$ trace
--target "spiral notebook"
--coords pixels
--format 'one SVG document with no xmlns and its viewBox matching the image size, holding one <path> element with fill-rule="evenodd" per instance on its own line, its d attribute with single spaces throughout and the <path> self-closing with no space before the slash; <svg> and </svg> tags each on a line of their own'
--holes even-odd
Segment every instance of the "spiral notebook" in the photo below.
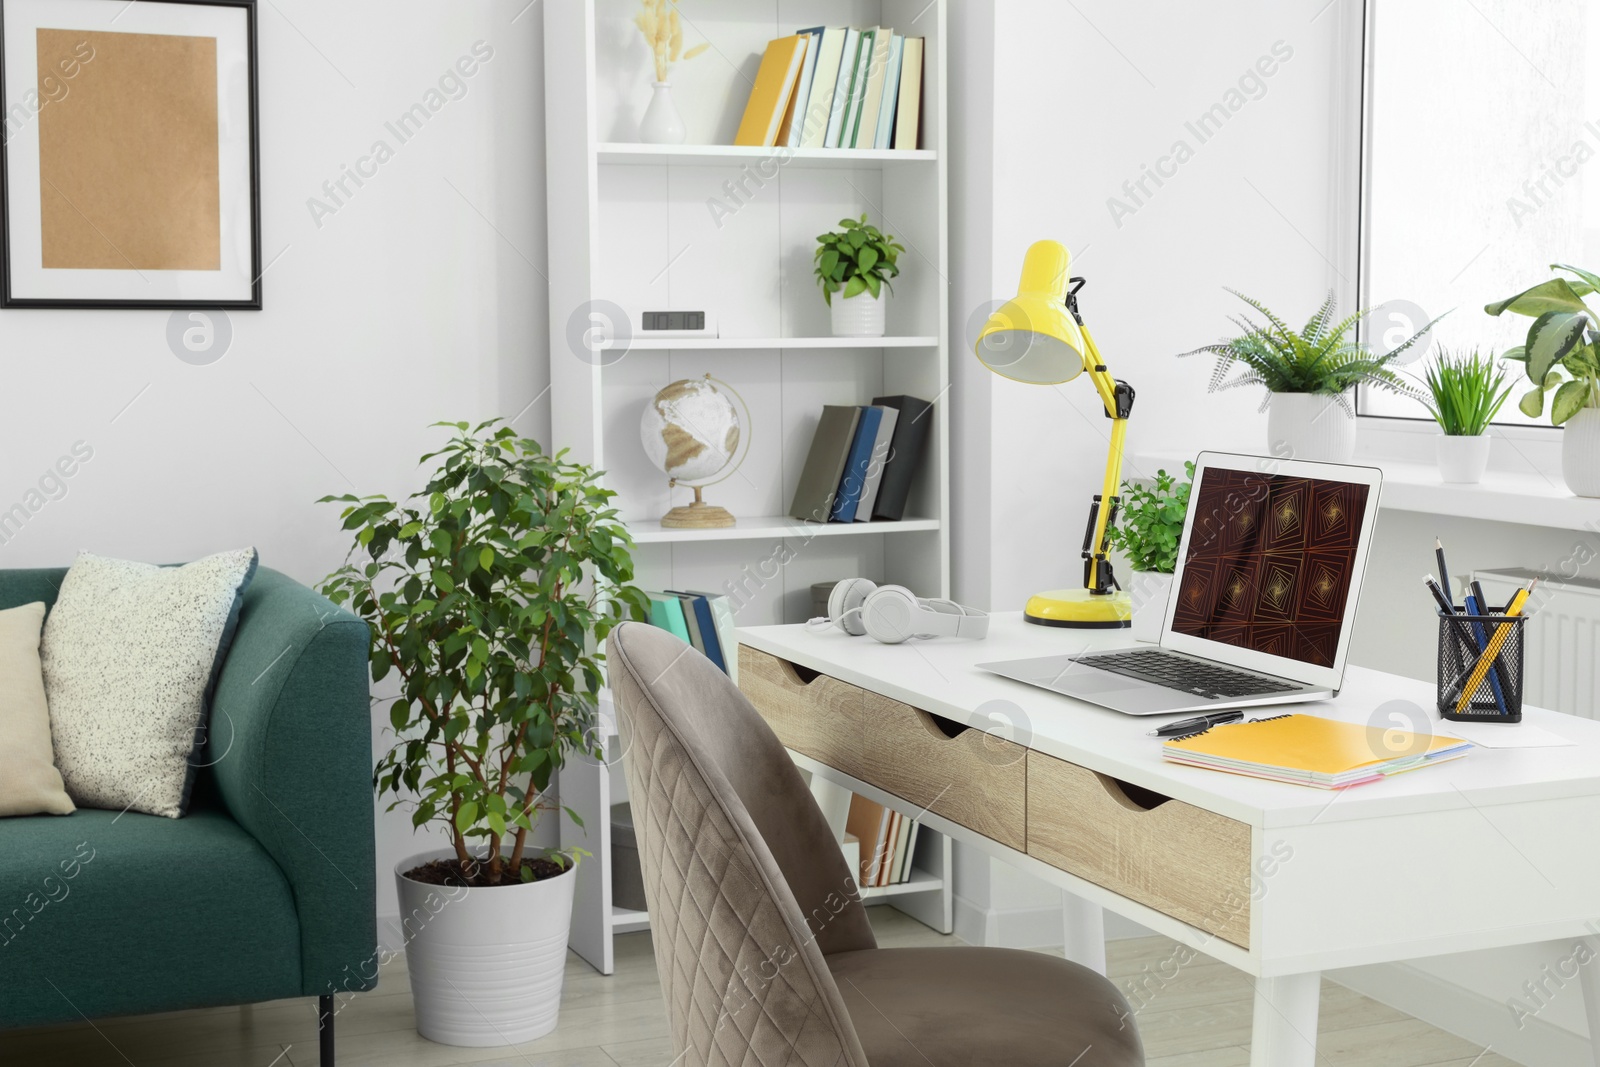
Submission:
<svg viewBox="0 0 1600 1067">
<path fill-rule="evenodd" d="M 1426 735 L 1299 714 L 1288 714 L 1263 719 L 1227 724 L 1163 743 L 1163 757 L 1172 762 L 1289 783 L 1339 790 L 1460 757 L 1475 747 L 1458 737 Z"/>
</svg>

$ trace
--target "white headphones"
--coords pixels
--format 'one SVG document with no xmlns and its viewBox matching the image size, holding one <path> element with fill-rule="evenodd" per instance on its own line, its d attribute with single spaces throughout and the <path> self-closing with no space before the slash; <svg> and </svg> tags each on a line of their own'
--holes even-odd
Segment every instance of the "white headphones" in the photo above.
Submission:
<svg viewBox="0 0 1600 1067">
<path fill-rule="evenodd" d="M 919 599 L 903 586 L 891 585 L 880 587 L 869 579 L 855 578 L 837 583 L 829 595 L 828 617 L 811 619 L 807 625 L 818 630 L 836 625 L 852 636 L 869 635 L 881 643 L 898 644 L 910 638 L 951 637 L 981 639 L 986 637 L 989 619 L 987 613 L 943 599 Z"/>
</svg>

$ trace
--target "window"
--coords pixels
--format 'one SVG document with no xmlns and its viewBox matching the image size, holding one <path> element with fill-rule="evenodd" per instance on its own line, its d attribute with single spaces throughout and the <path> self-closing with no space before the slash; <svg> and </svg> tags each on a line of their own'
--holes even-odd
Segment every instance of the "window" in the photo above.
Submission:
<svg viewBox="0 0 1600 1067">
<path fill-rule="evenodd" d="M 1446 310 L 1427 355 L 1406 353 L 1404 371 L 1418 375 L 1439 349 L 1483 349 L 1498 355 L 1524 341 L 1530 320 L 1521 316 L 1488 317 L 1482 306 L 1551 278 L 1550 263 L 1568 263 L 1600 271 L 1600 5 L 1571 0 L 1369 0 L 1366 16 L 1366 63 L 1360 287 L 1362 306 L 1378 308 L 1362 336 L 1382 351 Z M 1415 400 L 1366 390 L 1358 401 L 1361 415 L 1428 418 Z M 1520 366 L 1509 363 L 1513 393 L 1497 420 L 1503 424 L 1533 424 L 1514 404 L 1529 386 Z"/>
</svg>

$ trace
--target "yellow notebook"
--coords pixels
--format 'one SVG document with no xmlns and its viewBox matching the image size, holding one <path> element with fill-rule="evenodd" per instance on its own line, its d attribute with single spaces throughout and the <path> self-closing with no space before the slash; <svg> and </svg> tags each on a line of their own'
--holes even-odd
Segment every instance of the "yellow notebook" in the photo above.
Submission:
<svg viewBox="0 0 1600 1067">
<path fill-rule="evenodd" d="M 734 143 L 740 146 L 775 146 L 802 67 L 808 38 L 803 34 L 769 41 Z"/>
<path fill-rule="evenodd" d="M 1474 746 L 1456 737 L 1426 735 L 1299 714 L 1290 714 L 1214 727 L 1199 734 L 1164 742 L 1163 754 L 1169 761 L 1286 782 L 1336 789 L 1378 780 L 1384 777 L 1464 755 Z"/>
</svg>

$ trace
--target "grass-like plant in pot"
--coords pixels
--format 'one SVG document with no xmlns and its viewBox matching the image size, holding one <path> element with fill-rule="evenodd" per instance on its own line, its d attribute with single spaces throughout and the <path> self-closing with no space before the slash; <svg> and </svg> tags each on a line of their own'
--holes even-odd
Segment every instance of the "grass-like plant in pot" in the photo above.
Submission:
<svg viewBox="0 0 1600 1067">
<path fill-rule="evenodd" d="M 322 592 L 366 620 L 372 630 L 371 673 L 374 683 L 399 686 L 388 715 L 397 739 L 376 764 L 375 788 L 410 809 L 414 826 L 442 829 L 452 848 L 403 860 L 396 870 L 419 1033 L 432 1040 L 455 1045 L 496 1045 L 530 1040 L 555 1028 L 577 856 L 530 848 L 530 833 L 553 805 L 545 790 L 573 751 L 594 751 L 604 638 L 624 617 L 647 618 L 647 600 L 632 583 L 631 541 L 592 469 L 547 452 L 493 419 L 482 424 L 443 423 L 455 436 L 420 461 L 432 469 L 426 488 L 405 500 L 345 495 L 323 500 L 343 504 L 343 526 L 356 539 L 346 563 L 323 582 Z M 483 997 L 485 977 L 474 958 L 490 950 L 512 979 Z"/>
<path fill-rule="evenodd" d="M 1377 353 L 1351 337 L 1356 326 L 1370 311 L 1358 311 L 1335 321 L 1336 301 L 1332 292 L 1298 332 L 1260 302 L 1230 288 L 1232 293 L 1266 318 L 1265 325 L 1243 316 L 1229 319 L 1242 331 L 1238 336 L 1188 352 L 1184 356 L 1210 354 L 1218 359 L 1209 389 L 1214 392 L 1259 385 L 1268 393 L 1261 406 L 1269 412 L 1269 453 L 1282 458 L 1343 462 L 1353 455 L 1355 443 L 1355 413 L 1348 394 L 1360 385 L 1416 397 L 1418 391 L 1393 368 L 1397 359 L 1427 333 L 1433 322 L 1388 352 Z"/>
<path fill-rule="evenodd" d="M 1474 349 L 1466 352 L 1441 351 L 1436 361 L 1425 370 L 1424 379 L 1428 394 L 1423 401 L 1443 432 L 1436 442 L 1438 463 L 1442 481 L 1449 483 L 1478 483 L 1486 470 L 1492 440 L 1486 431 L 1510 394 L 1505 369 L 1490 356 Z"/>
<path fill-rule="evenodd" d="M 898 257 L 906 248 L 868 222 L 864 212 L 860 219 L 844 218 L 840 222 L 841 229 L 820 235 L 814 257 L 814 273 L 831 310 L 833 335 L 838 336 L 882 336 L 886 330 L 884 291 L 892 293 L 891 279 L 899 275 Z"/>
<path fill-rule="evenodd" d="M 1600 292 L 1600 275 L 1571 265 L 1552 264 L 1550 269 L 1564 272 L 1572 277 L 1555 277 L 1509 298 L 1486 305 L 1485 310 L 1496 317 L 1508 311 L 1533 318 L 1524 344 L 1507 352 L 1503 358 L 1523 364 L 1532 388 L 1519 399 L 1518 408 L 1532 419 L 1543 414 L 1546 394 L 1551 393 L 1550 419 L 1554 426 L 1562 427 L 1562 464 L 1564 478 L 1570 490 L 1579 496 L 1600 497 L 1600 324 L 1584 297 Z"/>
<path fill-rule="evenodd" d="M 1125 480 L 1122 490 L 1122 503 L 1116 524 L 1108 531 L 1109 544 L 1127 558 L 1131 569 L 1128 589 L 1134 605 L 1132 636 L 1139 641 L 1158 642 L 1169 600 L 1183 528 L 1187 514 L 1195 465 L 1186 461 L 1183 481 L 1161 469 L 1148 484 Z"/>
</svg>

